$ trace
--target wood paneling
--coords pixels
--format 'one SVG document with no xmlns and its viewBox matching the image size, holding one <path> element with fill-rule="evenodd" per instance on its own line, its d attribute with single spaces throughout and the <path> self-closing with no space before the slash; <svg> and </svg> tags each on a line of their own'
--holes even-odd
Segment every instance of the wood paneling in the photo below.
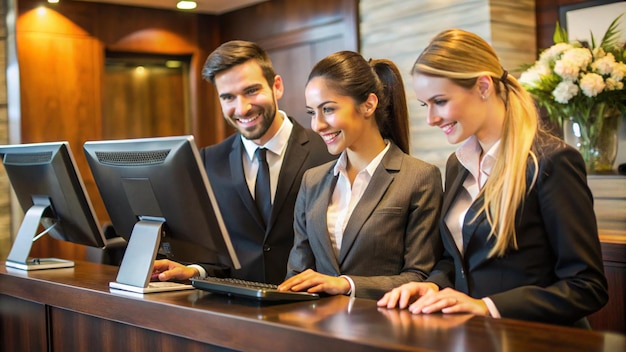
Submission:
<svg viewBox="0 0 626 352">
<path fill-rule="evenodd" d="M 274 48 L 268 50 L 274 65 L 283 79 L 285 87 L 284 95 L 279 103 L 280 107 L 304 126 L 310 128 L 310 116 L 306 114 L 304 94 L 304 90 L 308 74 L 317 61 L 331 53 L 341 50 L 346 50 L 345 39 L 340 35 L 332 35 L 325 38 L 321 38 L 313 42 L 305 42 L 298 45 Z"/>
<path fill-rule="evenodd" d="M 549 48 L 553 43 L 553 37 L 555 25 L 559 18 L 559 6 L 588 2 L 594 2 L 587 0 L 536 0 L 537 43 L 537 48 Z"/>
<path fill-rule="evenodd" d="M 98 58 L 102 48 L 94 38 L 79 35 L 67 36 L 51 35 L 47 33 L 26 31 L 18 34 L 18 53 L 20 67 L 21 125 L 21 143 L 57 141 L 64 140 L 69 142 L 81 173 L 84 177 L 85 184 L 100 218 L 106 220 L 106 213 L 95 184 L 90 176 L 88 166 L 82 152 L 82 145 L 87 140 L 99 138 L 101 116 L 100 103 L 101 86 L 99 82 L 101 73 L 96 64 L 101 60 L 87 60 L 83 58 Z M 44 237 L 33 245 L 33 254 L 41 256 L 60 256 L 66 258 L 84 258 L 84 249 L 80 246 L 69 244 Z M 27 15 L 24 19 L 27 23 L 38 20 Z M 61 25 L 60 29 L 70 27 Z"/>
<path fill-rule="evenodd" d="M 0 330 L 2 334 L 2 345 L 1 349 L 4 351 L 31 351 L 35 352 L 39 351 L 43 352 L 48 350 L 47 331 L 47 325 L 46 308 L 44 304 L 38 303 L 16 298 L 8 295 L 0 294 Z"/>
<path fill-rule="evenodd" d="M 189 132 L 189 118 L 187 105 L 188 85 L 184 68 L 168 68 L 162 65 L 156 65 L 144 64 L 139 70 L 137 66 L 130 66 L 123 64 L 107 65 L 104 77 L 104 88 L 102 132 L 102 139 L 112 139 L 154 137 L 176 135 L 182 135 Z M 132 59 L 129 63 L 141 64 L 141 59 Z"/>
<path fill-rule="evenodd" d="M 89 351 L 96 350 L 101 352 L 134 351 L 183 351 L 188 352 L 229 351 L 233 350 L 210 345 L 184 338 L 113 321 L 107 320 L 54 307 L 50 307 L 51 335 L 55 337 L 51 342 L 51 351 Z"/>
<path fill-rule="evenodd" d="M 623 293 L 626 292 L 626 231 L 604 230 L 600 230 L 600 235 L 604 266 L 609 288 L 609 301 L 602 309 L 589 317 L 590 324 L 594 329 L 608 331 L 613 331 L 622 333 L 626 333 L 626 295 Z"/>
<path fill-rule="evenodd" d="M 39 1 L 19 0 L 16 26 L 21 100 L 21 133 L 12 139 L 24 143 L 60 140 L 69 141 L 99 219 L 108 223 L 108 217 L 82 152 L 82 145 L 87 140 L 97 140 L 109 137 L 123 138 L 186 134 L 194 134 L 199 145 L 212 144 L 224 138 L 221 116 L 212 109 L 216 102 L 208 99 L 211 90 L 208 83 L 201 80 L 199 73 L 209 50 L 218 44 L 216 17 L 189 13 L 68 1 L 42 8 Z M 150 88 L 164 90 L 147 96 L 156 108 L 154 120 L 129 117 L 131 127 L 116 120 L 103 120 L 103 109 L 107 102 L 104 98 L 104 57 L 106 52 L 132 52 L 146 54 L 184 55 L 190 58 L 189 77 L 181 77 L 190 88 L 186 90 L 178 88 L 178 95 L 163 99 L 160 95 L 181 86 L 182 82 L 153 82 Z M 72 259 L 85 259 L 85 248 L 43 237 L 33 245 L 33 256 L 57 256 Z M 163 108 L 163 104 L 171 99 L 188 100 L 189 109 Z M 181 98 L 182 92 L 189 93 L 189 98 Z M 142 127 L 134 127 L 136 122 L 143 123 Z M 192 121 L 184 121 L 187 115 Z M 116 133 L 105 133 L 105 129 Z"/>
<path fill-rule="evenodd" d="M 201 78 L 201 69 L 209 53 L 222 42 L 234 38 L 257 40 L 271 49 L 271 56 L 281 63 L 284 57 L 293 57 L 286 62 L 285 76 L 290 90 L 281 107 L 288 111 L 303 111 L 303 81 L 315 60 L 338 48 L 357 50 L 357 0 L 325 1 L 302 0 L 297 2 L 277 0 L 218 16 L 67 0 L 54 4 L 43 4 L 37 0 L 18 0 L 16 31 L 21 88 L 21 132 L 12 139 L 23 143 L 58 140 L 69 140 L 98 216 L 102 222 L 108 222 L 108 217 L 82 152 L 84 140 L 190 133 L 194 135 L 199 146 L 215 144 L 233 132 L 225 123 L 212 85 Z M 158 124 L 148 121 L 141 128 L 104 118 L 103 110 L 108 102 L 104 95 L 104 56 L 106 51 L 133 53 L 188 56 L 191 60 L 188 74 L 190 122 L 181 124 L 179 119 L 183 113 L 162 109 L 161 113 L 170 116 L 157 116 Z M 56 256 L 72 259 L 85 259 L 84 248 L 44 237 L 33 245 L 33 256 Z M 163 87 L 172 88 L 165 83 L 153 85 L 164 95 Z M 312 56 L 304 58 L 293 56 L 305 50 Z"/>
<path fill-rule="evenodd" d="M 0 69 L 0 107 L 0 143 L 4 144 L 9 143 L 9 99 L 11 99 L 11 104 L 12 108 L 11 113 L 14 116 L 19 113 L 19 108 L 15 109 L 14 105 L 19 106 L 19 102 L 15 103 L 15 94 L 9 94 L 10 90 L 14 92 L 20 90 L 16 88 L 14 81 L 10 87 L 8 78 L 9 72 L 14 72 L 8 68 L 14 64 L 15 56 L 14 33 L 7 32 L 7 15 L 12 4 L 6 1 L 0 1 Z M 8 254 L 11 247 L 13 231 L 11 227 L 11 197 L 9 181 L 6 173 L 2 172 L 0 175 L 0 259 L 5 258 Z"/>
<path fill-rule="evenodd" d="M 243 39 L 260 42 L 275 37 L 281 37 L 287 33 L 297 32 L 304 29 L 320 27 L 335 22 L 345 23 L 346 32 L 341 34 L 351 37 L 353 41 L 357 41 L 357 31 L 358 21 L 356 9 L 358 5 L 358 0 L 272 0 L 250 7 L 224 14 L 220 16 L 220 24 L 222 40 Z"/>
<path fill-rule="evenodd" d="M 305 0 L 298 1 L 274 0 L 220 16 L 222 40 L 243 39 L 257 42 L 269 53 L 275 69 L 284 80 L 285 91 L 278 107 L 306 127 L 310 127 L 310 118 L 305 112 L 304 89 L 307 77 L 314 64 L 327 55 L 340 50 L 358 51 L 358 0 L 319 1 Z M 255 30 L 240 24 L 254 22 Z"/>
</svg>

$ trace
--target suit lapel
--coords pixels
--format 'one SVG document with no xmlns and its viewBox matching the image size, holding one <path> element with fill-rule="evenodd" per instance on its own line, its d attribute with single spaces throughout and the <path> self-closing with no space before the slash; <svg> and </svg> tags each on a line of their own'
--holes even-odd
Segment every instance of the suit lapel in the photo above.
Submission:
<svg viewBox="0 0 626 352">
<path fill-rule="evenodd" d="M 452 181 L 447 182 L 442 206 L 442 215 L 447 214 L 453 201 L 459 192 L 463 182 L 469 172 L 458 163 L 455 170 L 446 174 L 446 181 L 450 180 Z M 454 248 L 456 255 L 460 258 L 462 257 L 461 253 L 458 249 L 451 233 L 447 226 L 443 217 L 440 219 L 440 228 L 443 229 L 442 234 L 442 239 L 450 244 L 449 248 Z"/>
<path fill-rule="evenodd" d="M 478 213 L 478 212 L 484 203 L 484 197 L 480 195 L 470 206 L 465 216 L 463 230 L 462 228 L 463 245 L 464 253 L 468 252 L 468 247 L 474 235 L 477 231 L 477 229 L 481 228 L 481 224 L 486 220 L 486 216 L 485 212 Z"/>
<path fill-rule="evenodd" d="M 249 213 L 252 215 L 255 220 L 261 227 L 265 227 L 262 217 L 257 209 L 253 198 L 247 186 L 244 173 L 242 160 L 243 156 L 243 146 L 240 138 L 235 138 L 229 156 L 229 161 L 233 183 L 238 186 L 236 187 L 238 194 Z"/>
<path fill-rule="evenodd" d="M 360 200 L 353 211 L 344 231 L 342 243 L 338 260 L 340 265 L 342 264 L 358 236 L 364 224 L 369 218 L 376 207 L 380 202 L 394 178 L 394 173 L 398 172 L 402 163 L 403 153 L 393 144 L 375 171 L 369 184 Z"/>
<path fill-rule="evenodd" d="M 456 172 L 451 172 L 446 175 L 446 187 L 443 201 L 442 206 L 442 214 L 447 214 L 451 205 L 455 198 L 465 179 L 469 172 L 468 170 L 464 168 L 458 163 Z M 447 181 L 453 179 L 453 181 Z M 447 178 L 450 177 L 450 179 Z"/>
<path fill-rule="evenodd" d="M 268 228 L 270 228 L 276 220 L 276 216 L 284 205 L 286 200 L 291 192 L 297 192 L 299 189 L 292 189 L 295 187 L 299 188 L 299 185 L 294 185 L 309 155 L 309 151 L 302 146 L 308 142 L 308 137 L 301 126 L 294 122 L 293 129 L 286 148 L 285 155 L 279 176 Z"/>
</svg>

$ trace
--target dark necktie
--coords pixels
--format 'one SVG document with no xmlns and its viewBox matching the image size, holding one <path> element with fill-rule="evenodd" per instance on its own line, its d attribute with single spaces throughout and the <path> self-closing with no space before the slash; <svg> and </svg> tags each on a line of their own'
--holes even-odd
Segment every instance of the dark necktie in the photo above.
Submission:
<svg viewBox="0 0 626 352">
<path fill-rule="evenodd" d="M 258 161 L 259 165 L 256 181 L 255 192 L 255 201 L 258 209 L 264 220 L 265 225 L 267 226 L 271 210 L 271 195 L 270 182 L 269 167 L 266 158 L 267 149 L 263 148 L 257 148 L 255 154 Z"/>
</svg>

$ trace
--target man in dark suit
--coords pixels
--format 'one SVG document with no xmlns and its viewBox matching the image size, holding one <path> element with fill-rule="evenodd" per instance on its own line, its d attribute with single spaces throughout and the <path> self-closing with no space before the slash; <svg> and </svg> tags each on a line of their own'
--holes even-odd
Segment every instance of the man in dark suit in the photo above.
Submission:
<svg viewBox="0 0 626 352">
<path fill-rule="evenodd" d="M 203 77 L 214 84 L 218 93 L 224 117 L 238 132 L 220 143 L 201 149 L 201 156 L 241 266 L 238 270 L 213 263 L 200 263 L 186 266 L 169 260 L 156 260 L 153 279 L 166 280 L 184 280 L 193 277 L 218 276 L 278 284 L 284 280 L 289 253 L 293 244 L 293 227 L 294 205 L 304 171 L 333 159 L 319 135 L 308 129 L 304 128 L 278 109 L 278 100 L 283 96 L 283 79 L 275 73 L 267 53 L 256 44 L 244 41 L 231 41 L 221 45 L 208 57 L 202 72 Z M 255 201 L 255 190 L 257 174 L 261 163 L 255 156 L 256 148 L 266 148 L 266 158 L 269 169 L 269 184 L 271 207 L 265 220 Z"/>
</svg>

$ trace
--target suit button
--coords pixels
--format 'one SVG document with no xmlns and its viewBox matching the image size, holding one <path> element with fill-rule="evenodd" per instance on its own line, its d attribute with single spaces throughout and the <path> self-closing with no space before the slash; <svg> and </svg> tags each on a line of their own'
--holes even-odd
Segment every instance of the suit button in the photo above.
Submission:
<svg viewBox="0 0 626 352">
<path fill-rule="evenodd" d="M 271 249 L 271 247 L 267 245 L 264 245 L 263 247 L 263 251 L 265 252 L 269 252 Z"/>
<path fill-rule="evenodd" d="M 462 268 L 460 272 L 462 278 L 465 278 L 465 272 Z"/>
</svg>

